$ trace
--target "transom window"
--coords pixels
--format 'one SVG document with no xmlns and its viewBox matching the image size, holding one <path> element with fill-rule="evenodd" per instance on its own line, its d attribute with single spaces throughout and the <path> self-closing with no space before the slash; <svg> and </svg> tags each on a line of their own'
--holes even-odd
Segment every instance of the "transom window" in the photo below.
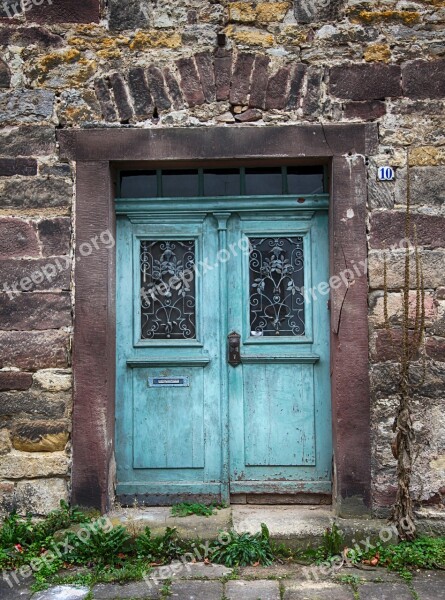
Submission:
<svg viewBox="0 0 445 600">
<path fill-rule="evenodd" d="M 120 176 L 120 185 L 119 198 L 190 197 L 197 197 L 279 195 L 305 195 L 325 193 L 327 187 L 325 169 L 322 165 L 316 166 L 241 167 L 237 168 L 212 168 L 143 170 L 121 171 Z"/>
</svg>

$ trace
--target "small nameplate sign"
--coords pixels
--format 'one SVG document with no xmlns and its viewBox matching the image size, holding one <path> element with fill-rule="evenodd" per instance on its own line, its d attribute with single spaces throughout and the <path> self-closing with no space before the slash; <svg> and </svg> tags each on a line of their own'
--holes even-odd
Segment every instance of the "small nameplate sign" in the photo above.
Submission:
<svg viewBox="0 0 445 600">
<path fill-rule="evenodd" d="M 149 387 L 189 387 L 189 377 L 183 376 L 178 377 L 154 377 L 148 379 Z"/>
</svg>

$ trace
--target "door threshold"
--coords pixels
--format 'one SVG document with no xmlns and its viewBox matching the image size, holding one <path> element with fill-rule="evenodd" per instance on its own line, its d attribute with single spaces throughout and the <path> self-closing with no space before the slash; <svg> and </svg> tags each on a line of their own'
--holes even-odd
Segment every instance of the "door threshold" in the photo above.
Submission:
<svg viewBox="0 0 445 600">
<path fill-rule="evenodd" d="M 254 505 L 303 505 L 326 506 L 332 504 L 332 498 L 331 494 L 293 493 L 295 494 L 230 494 L 230 504 L 239 505 L 243 505 L 247 504 Z"/>
</svg>

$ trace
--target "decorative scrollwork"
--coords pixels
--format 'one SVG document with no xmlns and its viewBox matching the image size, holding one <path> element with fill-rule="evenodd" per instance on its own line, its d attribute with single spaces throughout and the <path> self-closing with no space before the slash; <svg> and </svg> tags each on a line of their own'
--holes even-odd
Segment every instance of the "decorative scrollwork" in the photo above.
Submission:
<svg viewBox="0 0 445 600">
<path fill-rule="evenodd" d="M 195 241 L 155 241 L 145 240 L 141 242 L 140 257 L 141 279 L 141 339 L 192 339 L 196 338 L 195 287 L 194 275 L 195 261 Z"/>
<path fill-rule="evenodd" d="M 251 336 L 300 336 L 305 334 L 304 296 L 301 292 L 304 285 L 304 262 L 303 237 L 289 237 L 283 238 L 272 237 L 268 238 L 251 238 L 250 271 L 250 322 Z"/>
</svg>

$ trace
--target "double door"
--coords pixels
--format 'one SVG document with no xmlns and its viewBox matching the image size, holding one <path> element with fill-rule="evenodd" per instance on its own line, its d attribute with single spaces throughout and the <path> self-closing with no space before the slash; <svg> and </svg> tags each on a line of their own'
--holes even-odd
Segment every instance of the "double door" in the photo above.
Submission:
<svg viewBox="0 0 445 600">
<path fill-rule="evenodd" d="M 280 201 L 251 209 L 243 200 L 225 199 L 214 206 L 202 201 L 191 208 L 184 203 L 148 206 L 146 211 L 122 209 L 118 219 L 117 252 L 117 371 L 116 426 L 117 496 L 124 503 L 168 504 L 191 498 L 204 501 L 249 494 L 331 493 L 331 422 L 330 411 L 328 297 L 317 287 L 328 279 L 327 210 L 322 206 L 306 206 L 304 210 Z"/>
</svg>

